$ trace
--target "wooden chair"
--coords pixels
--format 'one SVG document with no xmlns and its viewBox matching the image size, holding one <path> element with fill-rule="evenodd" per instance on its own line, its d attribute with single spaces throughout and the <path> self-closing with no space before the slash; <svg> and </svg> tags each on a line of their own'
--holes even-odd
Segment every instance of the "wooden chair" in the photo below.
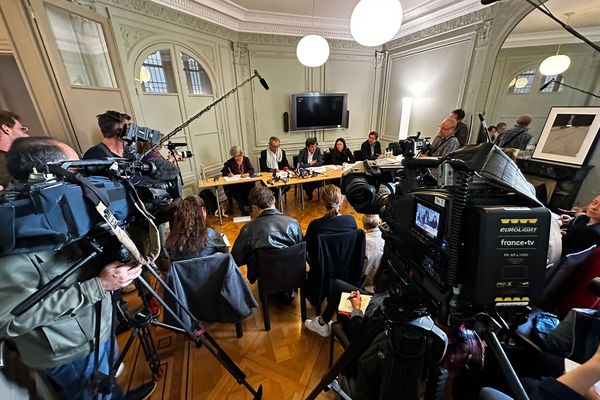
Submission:
<svg viewBox="0 0 600 400">
<path fill-rule="evenodd" d="M 256 252 L 256 257 L 254 261 L 258 269 L 258 284 L 259 294 L 262 304 L 265 330 L 269 331 L 271 327 L 268 300 L 268 295 L 298 288 L 300 289 L 300 295 L 301 317 L 303 322 L 306 318 L 306 306 L 304 289 L 306 278 L 306 242 L 303 242 L 286 248 L 276 249 L 261 249 Z"/>
</svg>

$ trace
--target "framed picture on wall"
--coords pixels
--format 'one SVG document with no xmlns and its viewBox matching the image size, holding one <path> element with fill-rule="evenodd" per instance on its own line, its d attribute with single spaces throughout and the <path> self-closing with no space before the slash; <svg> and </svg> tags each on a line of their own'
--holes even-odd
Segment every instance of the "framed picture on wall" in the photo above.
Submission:
<svg viewBox="0 0 600 400">
<path fill-rule="evenodd" d="M 542 131 L 533 155 L 534 159 L 544 160 L 579 165 L 584 164 L 598 137 L 600 129 L 600 107 L 553 107 L 550 112 Z"/>
</svg>

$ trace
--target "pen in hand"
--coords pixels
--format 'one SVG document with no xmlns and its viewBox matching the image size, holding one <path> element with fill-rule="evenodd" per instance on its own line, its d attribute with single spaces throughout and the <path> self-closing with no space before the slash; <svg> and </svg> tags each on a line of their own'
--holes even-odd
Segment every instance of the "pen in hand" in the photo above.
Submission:
<svg viewBox="0 0 600 400">
<path fill-rule="evenodd" d="M 233 174 L 230 167 L 228 167 L 229 172 L 229 176 L 233 176 Z"/>
</svg>

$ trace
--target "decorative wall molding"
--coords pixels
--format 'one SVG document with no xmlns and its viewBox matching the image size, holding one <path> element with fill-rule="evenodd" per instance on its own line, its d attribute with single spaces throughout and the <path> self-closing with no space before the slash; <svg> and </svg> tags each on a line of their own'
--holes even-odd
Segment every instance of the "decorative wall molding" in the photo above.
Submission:
<svg viewBox="0 0 600 400">
<path fill-rule="evenodd" d="M 241 65 L 248 65 L 249 63 L 248 45 L 246 43 L 234 42 L 233 45 L 233 50 L 234 64 Z"/>
<path fill-rule="evenodd" d="M 416 42 L 473 25 L 477 24 L 483 21 L 492 19 L 493 15 L 493 9 L 488 7 L 489 8 L 480 9 L 469 14 L 460 16 L 456 18 L 434 25 L 422 30 L 394 40 L 385 45 L 385 49 L 391 49 L 407 45 L 411 43 Z"/>
<path fill-rule="evenodd" d="M 127 51 L 128 51 L 140 40 L 144 38 L 149 37 L 155 34 L 155 32 L 145 30 L 137 28 L 127 25 L 122 25 L 122 23 L 119 27 L 122 39 Z"/>
<path fill-rule="evenodd" d="M 475 43 L 476 48 L 487 46 L 489 42 L 491 28 L 492 26 L 492 20 L 487 20 L 479 24 L 476 30 L 477 35 L 476 44 Z"/>
</svg>

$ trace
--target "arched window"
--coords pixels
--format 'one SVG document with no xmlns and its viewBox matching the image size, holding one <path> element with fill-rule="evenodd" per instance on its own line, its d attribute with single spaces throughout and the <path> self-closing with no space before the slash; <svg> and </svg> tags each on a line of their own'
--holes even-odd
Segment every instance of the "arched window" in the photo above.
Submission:
<svg viewBox="0 0 600 400">
<path fill-rule="evenodd" d="M 547 83 L 551 81 L 554 81 L 551 83 L 540 92 L 544 93 L 551 93 L 562 92 L 563 90 L 563 85 L 560 84 L 564 82 L 564 78 L 561 73 L 557 75 L 545 76 L 543 81 L 542 86 Z"/>
<path fill-rule="evenodd" d="M 197 60 L 185 53 L 181 51 L 181 58 L 184 72 L 186 77 L 188 90 L 188 94 L 203 94 L 208 95 L 212 94 L 212 86 L 207 73 Z"/>
<path fill-rule="evenodd" d="M 508 94 L 520 94 L 529 93 L 531 90 L 536 72 L 535 68 L 523 71 L 516 75 L 510 82 L 508 86 Z"/>
<path fill-rule="evenodd" d="M 166 49 L 157 51 L 149 55 L 144 61 L 142 65 L 149 73 L 150 79 L 144 82 L 143 83 L 143 91 L 149 93 L 176 93 L 177 91 L 174 77 L 173 64 L 170 51 Z"/>
</svg>

